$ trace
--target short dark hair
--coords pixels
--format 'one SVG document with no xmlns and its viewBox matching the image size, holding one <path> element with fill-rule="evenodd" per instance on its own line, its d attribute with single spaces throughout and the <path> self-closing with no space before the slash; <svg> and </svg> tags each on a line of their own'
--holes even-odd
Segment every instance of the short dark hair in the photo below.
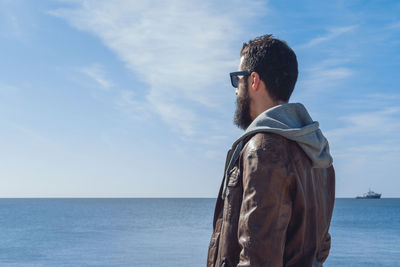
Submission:
<svg viewBox="0 0 400 267">
<path fill-rule="evenodd" d="M 255 37 L 247 43 L 244 43 L 240 53 L 244 58 L 242 65 L 242 69 L 251 72 L 257 72 L 259 75 L 261 80 L 266 84 L 267 90 L 271 97 L 276 100 L 288 101 L 294 89 L 298 75 L 298 65 L 296 55 L 292 49 L 283 41 L 273 37 L 271 34 Z"/>
</svg>

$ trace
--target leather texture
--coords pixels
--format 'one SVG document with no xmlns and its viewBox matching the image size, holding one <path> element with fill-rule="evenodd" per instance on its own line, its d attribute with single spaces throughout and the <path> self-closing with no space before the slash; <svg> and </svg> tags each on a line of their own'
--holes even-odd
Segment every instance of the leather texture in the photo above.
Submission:
<svg viewBox="0 0 400 267">
<path fill-rule="evenodd" d="M 294 267 L 321 266 L 328 256 L 330 248 L 330 242 L 329 228 L 334 205 L 335 189 L 335 175 L 333 167 L 323 168 L 312 168 L 312 162 L 296 142 L 287 139 L 279 135 L 271 133 L 258 133 L 251 137 L 242 150 L 239 158 L 229 173 L 228 177 L 225 199 L 221 198 L 224 181 L 221 186 L 215 208 L 213 224 L 213 232 L 209 246 L 207 266 L 211 267 L 230 266 L 269 266 L 274 267 L 287 266 Z"/>
</svg>

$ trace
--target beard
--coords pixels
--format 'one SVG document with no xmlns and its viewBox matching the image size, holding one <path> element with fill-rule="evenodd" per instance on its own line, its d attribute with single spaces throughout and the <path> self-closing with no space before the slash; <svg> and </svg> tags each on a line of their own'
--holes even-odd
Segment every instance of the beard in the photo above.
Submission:
<svg viewBox="0 0 400 267">
<path fill-rule="evenodd" d="M 234 124 L 238 126 L 240 128 L 244 130 L 246 130 L 249 125 L 251 124 L 252 120 L 250 116 L 250 98 L 248 92 L 248 85 L 249 84 L 245 83 L 244 91 L 242 96 L 238 96 L 236 102 L 236 108 L 234 116 Z"/>
</svg>

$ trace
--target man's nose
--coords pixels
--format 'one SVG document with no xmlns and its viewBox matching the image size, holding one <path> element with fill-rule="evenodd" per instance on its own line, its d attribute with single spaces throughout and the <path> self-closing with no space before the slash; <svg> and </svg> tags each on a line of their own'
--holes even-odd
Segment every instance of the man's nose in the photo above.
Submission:
<svg viewBox="0 0 400 267">
<path fill-rule="evenodd" d="M 238 88 L 236 88 L 235 91 L 236 97 L 238 94 Z"/>
</svg>

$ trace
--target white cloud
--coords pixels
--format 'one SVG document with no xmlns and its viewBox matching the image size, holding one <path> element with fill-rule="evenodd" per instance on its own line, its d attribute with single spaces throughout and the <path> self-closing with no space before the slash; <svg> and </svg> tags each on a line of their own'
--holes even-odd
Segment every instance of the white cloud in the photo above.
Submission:
<svg viewBox="0 0 400 267">
<path fill-rule="evenodd" d="M 328 58 L 327 60 L 320 62 L 314 64 L 313 66 L 300 70 L 298 85 L 296 87 L 300 89 L 294 89 L 294 95 L 296 95 L 302 99 L 307 100 L 316 99 L 321 100 L 321 92 L 327 93 L 329 89 L 336 88 L 347 80 L 354 75 L 354 71 L 348 67 L 345 66 L 343 61 L 339 60 L 332 60 Z"/>
<path fill-rule="evenodd" d="M 295 47 L 299 49 L 302 48 L 310 48 L 320 44 L 324 43 L 333 39 L 343 34 L 351 32 L 355 30 L 358 26 L 356 25 L 349 25 L 351 26 L 337 27 L 336 27 L 329 29 L 327 34 L 312 39 L 308 42 L 305 44 Z"/>
<path fill-rule="evenodd" d="M 217 88 L 225 85 L 229 86 L 226 78 L 228 71 L 236 67 L 238 63 L 238 52 L 235 47 L 242 42 L 241 35 L 244 30 L 241 18 L 249 18 L 255 14 L 255 10 L 259 11 L 262 5 L 256 1 L 239 2 L 187 1 L 172 0 L 168 1 L 92 1 L 69 1 L 73 6 L 51 11 L 51 14 L 65 19 L 79 29 L 91 32 L 100 38 L 104 44 L 117 54 L 119 58 L 150 87 L 145 91 L 147 104 L 168 124 L 187 135 L 193 135 L 197 130 L 196 121 L 200 115 L 198 107 L 218 110 L 222 94 Z"/>
<path fill-rule="evenodd" d="M 0 1 L 0 36 L 7 39 L 11 38 L 15 41 L 21 42 L 26 44 L 30 43 L 31 38 L 38 29 L 37 18 L 34 14 L 34 9 L 30 5 L 30 4 L 23 1 L 6 1 L 2 0 L 4 1 Z"/>
<path fill-rule="evenodd" d="M 118 109 L 123 112 L 127 114 L 132 118 L 136 120 L 144 120 L 148 119 L 148 112 L 145 111 L 150 107 L 146 107 L 144 103 L 140 102 L 136 97 L 135 93 L 133 91 L 125 90 L 119 90 L 115 98 L 115 103 Z"/>
<path fill-rule="evenodd" d="M 95 81 L 100 87 L 100 89 L 108 91 L 109 90 L 114 86 L 113 82 L 106 78 L 104 67 L 98 64 L 92 64 L 92 65 L 85 67 L 79 69 L 79 71 Z"/>
<path fill-rule="evenodd" d="M 304 44 L 296 46 L 295 49 L 303 50 L 304 48 L 309 53 L 314 54 L 315 57 L 320 58 L 320 60 L 314 60 L 312 64 L 302 68 L 300 63 L 300 73 L 298 85 L 301 89 L 302 97 L 307 99 L 312 98 L 319 97 L 318 92 L 326 92 L 326 89 L 337 87 L 342 84 L 353 75 L 355 71 L 349 67 L 348 63 L 354 63 L 361 53 L 348 43 L 339 42 L 335 42 L 334 39 L 340 36 L 354 31 L 359 25 L 350 25 L 350 26 L 330 28 L 324 36 L 320 36 L 312 39 L 308 42 Z M 324 43 L 324 47 L 320 49 L 314 49 L 314 47 Z M 295 94 L 297 93 L 295 89 Z"/>
<path fill-rule="evenodd" d="M 383 192 L 385 197 L 396 196 L 399 192 L 391 186 L 398 178 L 397 166 L 400 161 L 400 107 L 396 103 L 396 99 L 391 100 L 387 99 L 385 105 L 381 105 L 379 101 L 379 96 L 375 94 L 375 99 L 370 96 L 366 96 L 362 101 L 364 107 L 367 111 L 352 113 L 339 118 L 343 126 L 326 132 L 334 158 L 334 163 L 337 173 L 338 183 L 337 181 L 339 196 L 353 196 L 354 192 L 362 193 L 370 187 L 379 192 Z M 387 96 L 381 96 L 385 99 Z"/>
<path fill-rule="evenodd" d="M 335 86 L 338 82 L 351 76 L 353 72 L 349 68 L 343 67 L 329 67 L 331 68 L 316 66 L 305 70 L 306 78 L 302 82 L 302 86 L 307 89 L 322 90 L 328 87 Z"/>
<path fill-rule="evenodd" d="M 393 23 L 388 25 L 387 28 L 389 29 L 393 29 L 395 30 L 400 29 L 400 21 Z"/>
<path fill-rule="evenodd" d="M 206 150 L 204 154 L 207 159 L 214 160 L 221 160 L 219 159 L 223 158 L 223 156 L 221 152 L 222 151 L 210 150 Z"/>
<path fill-rule="evenodd" d="M 338 118 L 343 122 L 344 126 L 343 127 L 326 132 L 331 141 L 340 146 L 339 151 L 369 150 L 373 151 L 375 146 L 380 150 L 384 148 L 391 150 L 396 147 L 396 152 L 400 146 L 400 140 L 399 136 L 400 130 L 400 107 L 396 106 L 388 106 L 378 110 L 362 112 Z M 370 142 L 364 142 L 367 138 Z M 392 144 L 391 146 L 387 146 L 388 143 Z M 372 107 L 373 103 L 370 102 Z"/>
<path fill-rule="evenodd" d="M 14 36 L 21 40 L 23 40 L 25 37 L 25 33 L 22 28 L 19 19 L 14 15 L 10 15 L 9 18 L 10 25 L 11 27 L 11 31 Z"/>
<path fill-rule="evenodd" d="M 361 98 L 354 99 L 348 100 L 348 102 L 351 106 L 361 108 L 369 106 L 371 106 L 381 108 L 387 107 L 388 103 L 399 103 L 400 101 L 400 94 L 389 93 L 383 94 L 385 93 L 372 93 L 374 94 L 369 94 Z M 377 89 L 376 91 L 380 91 L 382 90 Z"/>
<path fill-rule="evenodd" d="M 0 82 L 0 94 L 5 95 L 14 94 L 20 92 L 20 89 L 18 87 L 11 85 L 5 84 Z"/>
</svg>

